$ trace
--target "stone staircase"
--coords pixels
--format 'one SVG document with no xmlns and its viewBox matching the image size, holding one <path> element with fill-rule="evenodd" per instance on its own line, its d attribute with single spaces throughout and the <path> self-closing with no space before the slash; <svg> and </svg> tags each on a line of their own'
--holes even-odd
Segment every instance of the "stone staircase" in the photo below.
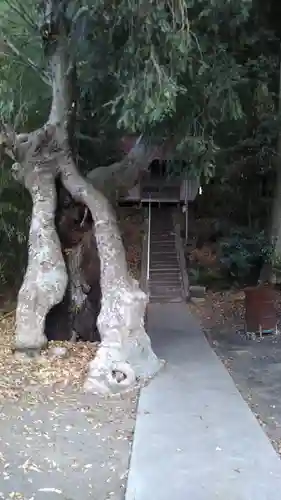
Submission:
<svg viewBox="0 0 281 500">
<path fill-rule="evenodd" d="M 175 237 L 173 219 L 173 207 L 169 206 L 162 206 L 158 207 L 151 207 L 151 221 L 150 260 L 149 267 L 150 269 L 148 286 L 150 298 L 150 302 L 155 302 L 159 303 L 168 302 L 179 302 L 183 300 L 183 285 L 180 265 L 177 254 Z"/>
</svg>

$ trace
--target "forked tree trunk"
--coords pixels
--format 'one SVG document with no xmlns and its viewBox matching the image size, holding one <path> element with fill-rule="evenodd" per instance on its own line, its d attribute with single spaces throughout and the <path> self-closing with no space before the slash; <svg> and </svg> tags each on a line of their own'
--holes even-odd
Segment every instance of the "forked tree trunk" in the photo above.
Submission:
<svg viewBox="0 0 281 500">
<path fill-rule="evenodd" d="M 19 350 L 40 349 L 46 344 L 46 338 L 44 332 L 46 315 L 51 308 L 63 299 L 67 283 L 67 274 L 59 240 L 54 223 L 54 214 L 56 206 L 56 193 L 54 175 L 51 171 L 44 170 L 40 164 L 39 168 L 35 168 L 33 172 L 25 177 L 25 184 L 31 194 L 33 203 L 32 217 L 29 234 L 29 245 L 28 264 L 24 280 L 19 292 L 16 314 L 16 326 L 15 347 Z M 15 177 L 19 174 L 14 170 Z"/>
<path fill-rule="evenodd" d="M 107 199 L 88 182 L 80 176 L 64 142 L 61 144 L 60 129 L 53 125 L 49 125 L 36 134 L 38 144 L 32 144 L 33 136 L 31 136 L 29 150 L 36 155 L 22 168 L 26 187 L 30 190 L 34 203 L 29 243 L 30 247 L 28 269 L 18 298 L 17 317 L 16 347 L 24 349 L 37 349 L 43 346 L 46 340 L 44 334 L 44 324 L 47 313 L 54 305 L 62 300 L 67 283 L 67 274 L 58 236 L 55 228 L 54 217 L 56 198 L 54 176 L 49 165 L 54 163 L 56 173 L 60 173 L 62 182 L 73 198 L 84 203 L 89 209 L 95 224 L 95 235 L 100 262 L 102 301 L 98 324 L 101 342 L 96 358 L 90 364 L 88 377 L 85 383 L 85 390 L 104 394 L 117 393 L 132 388 L 137 380 L 150 378 L 160 369 L 161 363 L 152 350 L 150 340 L 144 328 L 144 316 L 148 297 L 140 289 L 137 282 L 129 274 L 123 245 L 119 232 L 115 216 Z M 76 299 L 79 304 L 84 300 L 82 296 Z M 40 164 L 40 170 L 32 166 Z M 46 158 L 51 157 L 52 161 L 46 162 Z"/>
<path fill-rule="evenodd" d="M 63 31 L 67 23 L 62 22 L 57 24 L 62 31 L 52 47 L 50 62 L 53 93 L 52 105 L 48 123 L 40 130 L 27 135 L 17 153 L 22 168 L 26 186 L 31 192 L 34 206 L 30 235 L 30 244 L 28 268 L 18 299 L 17 316 L 16 346 L 24 348 L 39 348 L 45 343 L 44 330 L 45 317 L 51 307 L 62 300 L 67 283 L 67 275 L 58 237 L 55 229 L 54 216 L 56 198 L 54 180 L 55 174 L 60 174 L 64 186 L 77 201 L 81 201 L 90 209 L 95 225 L 95 236 L 100 260 L 102 301 L 98 324 L 101 340 L 101 345 L 95 358 L 90 364 L 88 377 L 85 383 L 85 390 L 104 394 L 117 393 L 132 388 L 138 379 L 145 379 L 154 375 L 162 365 L 152 350 L 150 340 L 144 328 L 144 320 L 147 298 L 128 271 L 125 253 L 114 214 L 106 198 L 87 181 L 80 177 L 69 153 L 67 127 L 72 106 L 72 95 L 70 77 L 73 66 L 66 41 L 67 33 Z M 96 175 L 109 172 L 109 177 L 105 175 L 106 181 L 101 183 L 101 190 L 107 183 L 112 185 L 112 173 L 118 187 L 122 170 L 127 173 L 124 188 L 128 188 L 128 182 L 135 183 L 141 170 L 147 168 L 154 154 L 151 148 L 144 145 L 140 141 L 124 161 L 114 166 L 112 172 L 107 169 L 94 174 L 92 181 L 97 181 Z M 53 0 L 45 0 L 44 4 L 47 14 L 53 11 Z M 74 299 L 79 303 L 83 300 L 81 296 Z M 54 171 L 50 170 L 50 165 L 55 165 Z M 63 9 L 59 16 L 64 16 Z"/>
</svg>

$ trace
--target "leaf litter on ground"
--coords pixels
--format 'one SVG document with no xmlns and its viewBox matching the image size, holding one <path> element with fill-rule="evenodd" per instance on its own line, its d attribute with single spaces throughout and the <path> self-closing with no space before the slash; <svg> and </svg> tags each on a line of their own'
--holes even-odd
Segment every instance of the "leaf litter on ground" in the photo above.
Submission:
<svg viewBox="0 0 281 500">
<path fill-rule="evenodd" d="M 49 342 L 47 348 L 43 350 L 41 356 L 29 359 L 13 355 L 15 326 L 15 310 L 0 315 L 0 402 L 8 399 L 15 400 L 28 393 L 35 395 L 41 388 L 49 388 L 56 391 L 60 391 L 68 387 L 78 390 L 82 387 L 88 368 L 88 364 L 95 356 L 99 343 L 82 342 L 74 343 L 64 341 Z M 142 239 L 144 217 L 141 209 L 133 207 L 118 207 L 117 213 L 120 230 L 123 240 L 130 273 L 138 280 L 140 276 Z"/>
<path fill-rule="evenodd" d="M 83 342 L 74 343 L 68 342 L 49 342 L 47 348 L 43 350 L 40 356 L 33 358 L 15 356 L 13 352 L 14 342 L 15 320 L 15 312 L 0 317 L 0 401 L 4 399 L 17 399 L 26 392 L 32 392 L 40 387 L 50 387 L 55 390 L 59 390 L 69 386 L 76 388 L 81 387 L 85 378 L 89 361 L 94 358 L 98 345 L 97 343 Z M 65 356 L 53 356 L 55 348 L 64 348 Z"/>
</svg>

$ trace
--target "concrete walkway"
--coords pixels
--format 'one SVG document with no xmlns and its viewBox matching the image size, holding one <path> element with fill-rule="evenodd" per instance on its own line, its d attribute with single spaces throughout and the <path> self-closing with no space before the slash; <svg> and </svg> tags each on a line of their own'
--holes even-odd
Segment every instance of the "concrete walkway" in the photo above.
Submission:
<svg viewBox="0 0 281 500">
<path fill-rule="evenodd" d="M 168 363 L 161 373 L 141 392 L 126 496 L 127 500 L 279 500 L 281 496 L 281 462 L 263 431 L 238 391 L 226 369 L 209 345 L 198 325 L 189 313 L 187 304 L 153 304 L 149 305 L 148 326 L 154 348 L 158 355 L 166 359 Z"/>
</svg>

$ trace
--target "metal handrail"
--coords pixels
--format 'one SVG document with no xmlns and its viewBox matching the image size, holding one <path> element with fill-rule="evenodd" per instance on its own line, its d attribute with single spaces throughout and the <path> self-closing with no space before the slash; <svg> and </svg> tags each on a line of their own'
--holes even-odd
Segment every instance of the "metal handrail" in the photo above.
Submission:
<svg viewBox="0 0 281 500">
<path fill-rule="evenodd" d="M 187 182 L 185 179 L 185 241 L 187 244 L 188 238 L 188 191 L 187 193 L 188 189 Z"/>
<path fill-rule="evenodd" d="M 150 276 L 150 250 L 151 232 L 151 196 L 149 196 L 148 209 L 148 227 L 147 246 L 147 274 L 146 278 L 148 283 Z"/>
</svg>

